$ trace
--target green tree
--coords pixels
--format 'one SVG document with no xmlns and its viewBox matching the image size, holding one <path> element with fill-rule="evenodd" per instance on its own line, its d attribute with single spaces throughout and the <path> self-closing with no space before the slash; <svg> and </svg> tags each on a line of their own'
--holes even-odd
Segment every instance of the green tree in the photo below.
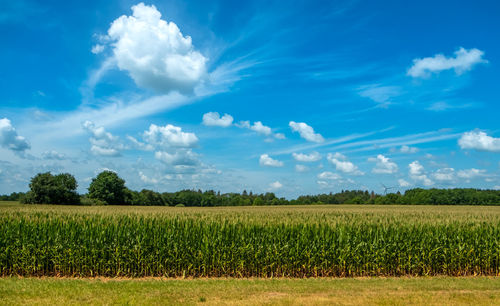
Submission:
<svg viewBox="0 0 500 306">
<path fill-rule="evenodd" d="M 97 175 L 97 177 L 93 179 L 88 189 L 89 193 L 89 198 L 98 199 L 104 202 L 109 205 L 121 205 L 126 204 L 126 192 L 125 181 L 122 179 L 114 172 L 106 170 Z"/>
<path fill-rule="evenodd" d="M 78 185 L 75 178 L 71 174 L 65 173 L 57 175 L 53 175 L 49 172 L 44 173 L 40 173 L 33 177 L 29 185 L 30 190 L 24 199 L 24 203 L 33 204 L 80 204 L 80 197 L 76 190 Z"/>
</svg>

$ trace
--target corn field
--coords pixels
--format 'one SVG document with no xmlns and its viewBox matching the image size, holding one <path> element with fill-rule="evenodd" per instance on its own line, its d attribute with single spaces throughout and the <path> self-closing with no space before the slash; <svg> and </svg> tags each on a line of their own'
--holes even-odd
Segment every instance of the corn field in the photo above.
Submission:
<svg viewBox="0 0 500 306">
<path fill-rule="evenodd" d="M 32 209 L 14 208 L 0 210 L 0 274 L 5 275 L 38 276 L 81 276 L 138 277 L 153 276 L 176 277 L 318 277 L 432 275 L 498 275 L 500 271 L 500 208 L 461 208 L 441 208 L 430 213 L 424 207 L 403 209 L 391 207 L 385 209 L 337 207 L 291 208 L 207 209 L 161 208 L 141 213 L 116 207 L 114 212 L 93 208 L 48 211 L 40 206 Z"/>
</svg>

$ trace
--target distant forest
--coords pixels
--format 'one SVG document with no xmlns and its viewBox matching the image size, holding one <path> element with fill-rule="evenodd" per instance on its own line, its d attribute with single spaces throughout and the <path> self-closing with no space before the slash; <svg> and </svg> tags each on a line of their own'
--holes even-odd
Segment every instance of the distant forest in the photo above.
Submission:
<svg viewBox="0 0 500 306">
<path fill-rule="evenodd" d="M 211 190 L 206 191 L 198 190 L 183 190 L 175 192 L 157 192 L 145 189 L 138 191 L 131 190 L 125 186 L 125 181 L 112 171 L 104 171 L 91 181 L 87 194 L 80 195 L 76 192 L 77 186 L 75 178 L 69 174 L 52 175 L 50 172 L 38 174 L 31 179 L 30 189 L 27 193 L 17 192 L 6 195 L 0 195 L 0 201 L 17 201 L 28 204 L 57 204 L 80 205 L 123 205 L 146 206 L 196 206 L 203 207 L 226 206 L 296 205 L 327 204 L 401 204 L 424 205 L 500 205 L 500 190 L 486 190 L 467 188 L 443 189 L 426 189 L 418 188 L 407 190 L 403 194 L 399 192 L 382 195 L 367 191 L 357 190 L 346 190 L 336 193 L 300 196 L 296 199 L 288 200 L 282 197 L 278 198 L 274 193 L 270 192 L 260 194 L 244 191 L 240 193 L 222 193 Z"/>
</svg>

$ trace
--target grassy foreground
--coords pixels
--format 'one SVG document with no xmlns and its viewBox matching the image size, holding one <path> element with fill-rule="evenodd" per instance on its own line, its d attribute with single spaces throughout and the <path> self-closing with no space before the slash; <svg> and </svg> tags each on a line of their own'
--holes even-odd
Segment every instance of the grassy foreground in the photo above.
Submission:
<svg viewBox="0 0 500 306">
<path fill-rule="evenodd" d="M 434 277 L 408 278 L 397 278 L 291 279 L 140 279 L 133 280 L 99 279 L 31 278 L 0 278 L 0 304 L 69 304 L 189 304 L 285 305 L 296 304 L 319 305 L 335 304 L 352 305 L 368 304 L 385 305 L 407 305 L 411 304 L 450 305 L 464 304 L 489 305 L 500 303 L 500 277 L 470 277 L 464 278 L 442 277 Z"/>
</svg>

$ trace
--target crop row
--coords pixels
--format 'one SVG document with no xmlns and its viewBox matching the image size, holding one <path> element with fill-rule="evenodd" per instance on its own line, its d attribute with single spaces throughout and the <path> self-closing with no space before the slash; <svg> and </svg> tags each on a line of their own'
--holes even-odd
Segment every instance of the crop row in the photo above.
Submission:
<svg viewBox="0 0 500 306">
<path fill-rule="evenodd" d="M 41 215 L 33 216 L 0 214 L 0 274 L 5 275 L 42 276 L 127 276 L 134 277 L 155 276 L 178 277 L 188 276 L 197 277 L 306 277 L 329 276 L 387 276 L 410 275 L 497 275 L 500 271 L 500 224 L 489 222 L 457 222 L 444 224 L 414 223 L 374 223 L 350 222 L 331 224 L 258 224 L 196 218 L 160 218 L 130 215 L 118 216 L 84 215 L 62 216 Z"/>
</svg>

